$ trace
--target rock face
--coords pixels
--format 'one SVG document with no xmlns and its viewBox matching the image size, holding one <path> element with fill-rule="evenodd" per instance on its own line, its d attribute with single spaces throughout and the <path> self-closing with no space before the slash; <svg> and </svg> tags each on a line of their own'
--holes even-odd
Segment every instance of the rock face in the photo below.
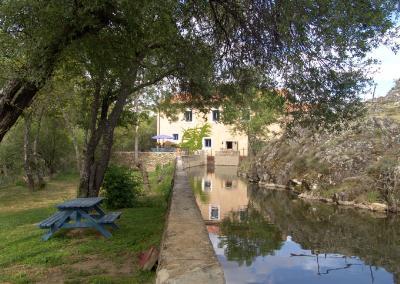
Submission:
<svg viewBox="0 0 400 284">
<path fill-rule="evenodd" d="M 366 103 L 367 115 L 352 123 L 345 130 L 332 132 L 325 131 L 316 133 L 307 129 L 299 128 L 295 130 L 295 137 L 284 135 L 279 139 L 269 142 L 261 154 L 256 158 L 255 169 L 258 178 L 262 184 L 277 184 L 284 185 L 298 192 L 306 192 L 310 195 L 332 198 L 333 200 L 363 202 L 386 202 L 390 211 L 397 211 L 398 206 L 400 210 L 400 163 L 398 157 L 400 157 L 400 79 L 386 97 L 377 99 Z"/>
</svg>

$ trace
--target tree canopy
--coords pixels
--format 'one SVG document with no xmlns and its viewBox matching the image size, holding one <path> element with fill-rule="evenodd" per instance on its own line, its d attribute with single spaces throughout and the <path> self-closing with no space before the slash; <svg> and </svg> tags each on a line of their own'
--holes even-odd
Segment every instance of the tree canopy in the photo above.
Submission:
<svg viewBox="0 0 400 284">
<path fill-rule="evenodd" d="M 288 94 L 287 99 L 296 106 L 291 113 L 295 119 L 308 121 L 316 125 L 348 119 L 358 115 L 360 107 L 359 93 L 368 85 L 368 68 L 372 62 L 366 58 L 367 53 L 381 43 L 392 44 L 399 34 L 396 24 L 397 0 L 373 0 L 353 1 L 341 0 L 265 1 L 247 0 L 233 1 L 205 0 L 200 1 L 114 0 L 91 1 L 87 0 L 64 1 L 48 0 L 0 0 L 0 141 L 39 95 L 46 98 L 38 100 L 38 104 L 57 104 L 72 138 L 78 168 L 82 168 L 79 196 L 94 196 L 98 194 L 110 157 L 115 128 L 124 120 L 124 112 L 140 94 L 149 94 L 148 88 L 157 89 L 158 93 L 191 95 L 182 106 L 203 108 L 225 104 L 225 109 L 251 109 L 261 114 L 246 127 L 258 128 L 272 119 L 282 106 L 277 98 L 282 90 Z M 79 136 L 83 138 L 83 162 L 79 161 Z M 83 127 L 83 135 L 77 135 L 77 126 Z M 30 123 L 27 116 L 26 130 L 28 134 Z M 263 105 L 272 112 L 261 111 Z M 39 119 L 33 126 L 40 129 Z M 68 109 L 78 110 L 72 116 Z M 231 115 L 232 122 L 238 119 Z"/>
<path fill-rule="evenodd" d="M 357 106 L 358 94 L 365 86 L 367 77 L 365 71 L 369 62 L 365 60 L 367 52 L 388 39 L 388 35 L 397 36 L 394 17 L 398 0 L 328 1 L 256 1 L 252 0 L 232 1 L 128 1 L 116 0 L 88 1 L 82 0 L 61 2 L 53 0 L 30 1 L 26 0 L 4 0 L 0 2 L 1 74 L 2 89 L 0 96 L 0 129 L 1 139 L 62 62 L 66 51 L 74 49 L 79 53 L 84 48 L 96 54 L 100 61 L 118 65 L 123 75 L 128 76 L 133 72 L 137 74 L 136 85 L 132 90 L 156 83 L 169 76 L 173 90 L 191 92 L 198 101 L 206 101 L 215 93 L 218 83 L 236 82 L 235 74 L 245 68 L 257 66 L 264 79 L 262 84 L 269 88 L 279 87 L 287 89 L 298 103 L 318 105 L 311 113 L 311 117 L 323 116 L 332 119 L 351 116 L 352 112 L 347 107 Z M 135 67 L 127 67 L 134 63 Z"/>
</svg>

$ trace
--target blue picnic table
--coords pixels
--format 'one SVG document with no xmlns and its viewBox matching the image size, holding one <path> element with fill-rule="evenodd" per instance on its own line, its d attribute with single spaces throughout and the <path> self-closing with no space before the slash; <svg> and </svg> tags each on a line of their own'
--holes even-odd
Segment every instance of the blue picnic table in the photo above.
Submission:
<svg viewBox="0 0 400 284">
<path fill-rule="evenodd" d="M 110 212 L 106 214 L 100 206 L 100 205 L 104 198 L 100 197 L 94 197 L 92 198 L 79 198 L 67 201 L 56 206 L 59 211 L 48 218 L 42 221 L 39 225 L 40 228 L 50 230 L 43 236 L 43 240 L 48 240 L 54 233 L 63 228 L 94 228 L 101 233 L 104 237 L 109 238 L 113 235 L 104 226 L 108 225 L 117 230 L 118 226 L 114 223 L 120 216 L 122 212 Z"/>
</svg>

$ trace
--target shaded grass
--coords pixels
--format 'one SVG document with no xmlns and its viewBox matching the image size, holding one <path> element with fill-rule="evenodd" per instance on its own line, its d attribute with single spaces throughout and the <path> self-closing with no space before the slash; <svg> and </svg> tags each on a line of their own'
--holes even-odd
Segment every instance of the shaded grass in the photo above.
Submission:
<svg viewBox="0 0 400 284">
<path fill-rule="evenodd" d="M 105 240 L 97 231 L 91 229 L 73 230 L 61 230 L 45 243 L 40 237 L 46 232 L 37 227 L 37 223 L 56 212 L 55 205 L 67 199 L 74 198 L 78 176 L 65 176 L 49 182 L 46 189 L 31 193 L 26 187 L 14 186 L 0 189 L 0 282 L 23 283 L 30 283 L 45 279 L 50 283 L 63 281 L 67 283 L 143 283 L 152 282 L 155 272 L 142 272 L 137 269 L 137 254 L 147 249 L 151 246 L 159 246 L 162 234 L 167 203 L 163 192 L 170 190 L 164 183 L 155 186 L 155 193 L 144 197 L 135 208 L 122 209 L 122 217 L 116 222 L 121 229 L 112 231 L 113 237 Z M 89 261 L 94 258 L 102 266 L 95 269 L 76 269 L 81 263 Z M 119 271 L 121 267 L 128 263 L 128 271 Z"/>
<path fill-rule="evenodd" d="M 175 168 L 173 163 L 170 163 L 163 166 L 157 165 L 155 171 L 149 173 L 149 181 L 151 189 L 155 194 L 163 196 L 165 200 L 168 200 L 171 188 L 172 178 L 173 180 L 174 170 Z"/>
</svg>

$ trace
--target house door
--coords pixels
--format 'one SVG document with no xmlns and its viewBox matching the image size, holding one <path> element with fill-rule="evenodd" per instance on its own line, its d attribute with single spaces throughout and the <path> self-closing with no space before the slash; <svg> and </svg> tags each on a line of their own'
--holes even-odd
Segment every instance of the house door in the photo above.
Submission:
<svg viewBox="0 0 400 284">
<path fill-rule="evenodd" d="M 226 149 L 233 149 L 233 141 L 226 141 Z"/>
</svg>

